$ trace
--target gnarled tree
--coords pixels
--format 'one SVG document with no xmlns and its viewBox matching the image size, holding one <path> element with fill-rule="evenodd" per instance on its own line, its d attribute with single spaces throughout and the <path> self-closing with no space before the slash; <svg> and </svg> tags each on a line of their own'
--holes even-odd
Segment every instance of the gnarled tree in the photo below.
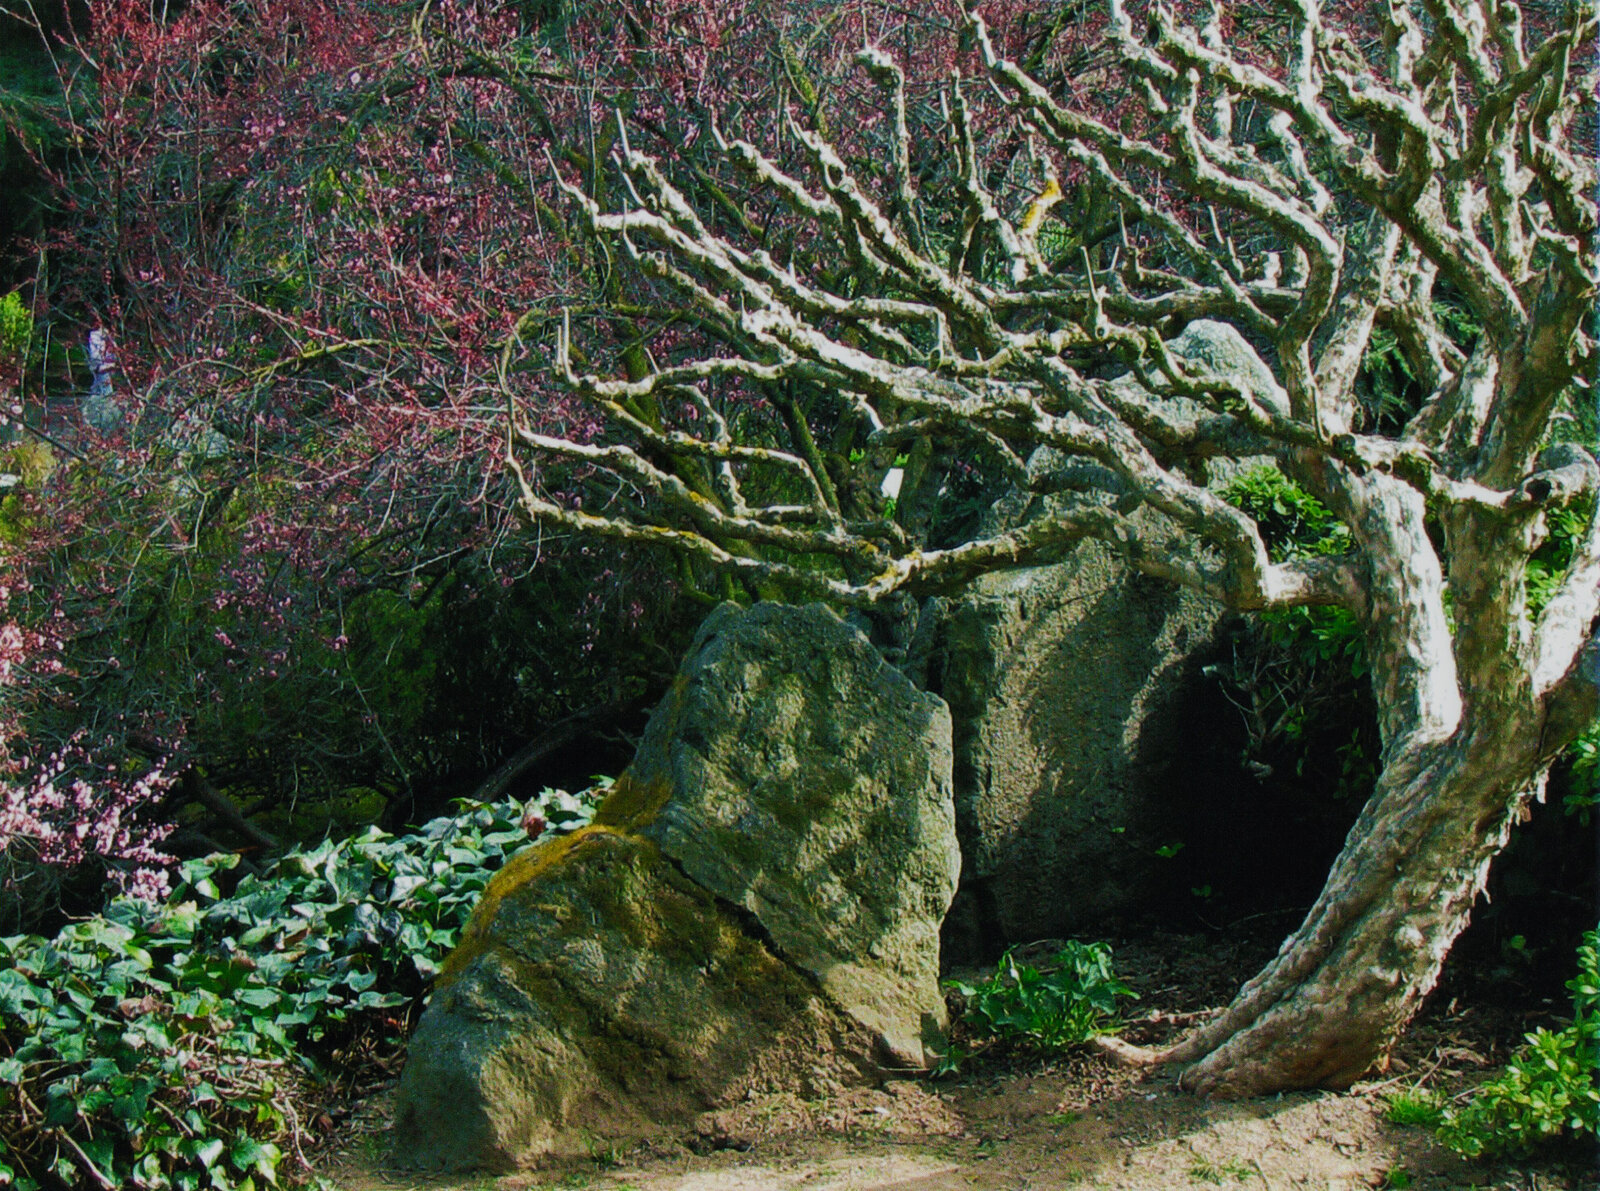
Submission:
<svg viewBox="0 0 1600 1191">
<path fill-rule="evenodd" d="M 607 210 L 575 182 L 563 187 L 600 242 L 675 293 L 698 331 L 687 350 L 614 379 L 578 374 L 564 333 L 556 367 L 601 416 L 602 430 L 581 439 L 536 432 L 513 416 L 510 457 L 526 515 L 540 523 L 675 549 L 764 585 L 860 605 L 1007 567 L 1056 560 L 1086 535 L 1113 543 L 1135 568 L 1245 610 L 1336 604 L 1362 625 L 1383 736 L 1381 774 L 1319 898 L 1279 953 L 1222 1014 L 1154 1058 L 1185 1063 L 1188 1087 L 1230 1096 L 1352 1082 L 1385 1050 L 1429 991 L 1511 827 L 1542 787 L 1549 760 L 1594 718 L 1600 675 L 1600 468 L 1586 446 L 1551 443 L 1564 404 L 1579 400 L 1597 354 L 1588 332 L 1596 291 L 1594 169 L 1572 128 L 1592 118 L 1592 80 L 1578 78 L 1597 31 L 1593 0 L 1570 5 L 1535 35 L 1511 0 L 1403 0 L 1323 8 L 1316 0 L 1278 0 L 1275 31 L 1249 50 L 1220 6 L 1202 21 L 1110 0 L 1101 75 L 1077 81 L 1125 97 L 1117 111 L 1083 104 L 998 53 L 976 10 L 965 19 L 989 86 L 1010 111 L 1014 169 L 1031 169 L 1038 197 L 1016 218 L 976 140 L 959 79 L 947 87 L 949 200 L 928 202 L 899 66 L 872 47 L 860 59 L 885 92 L 892 153 L 879 184 L 846 161 L 825 136 L 791 121 L 796 163 L 712 129 L 728 159 L 796 220 L 811 254 L 781 260 L 695 209 L 659 162 L 620 143 L 615 157 L 631 203 Z M 1212 460 L 1266 457 L 1332 509 L 1351 533 L 1344 556 L 1275 559 L 1255 522 L 1206 483 Z M 1020 487 L 1055 493 L 1047 513 L 1019 527 L 936 547 L 920 536 L 910 505 L 939 475 L 929 459 L 992 466 Z M 907 456 L 899 508 L 846 499 L 796 392 L 822 394 L 810 411 L 867 427 L 863 447 Z M 1528 564 L 1557 508 L 1578 511 L 1579 533 L 1554 593 L 1530 603 Z M 1362 361 L 1380 334 L 1401 353 L 1415 384 L 1402 409 L 1363 402 Z M 577 468 L 611 503 L 577 507 L 552 480 Z M 750 398 L 766 398 L 783 416 L 752 432 Z M 1029 466 L 1040 446 L 1059 464 Z"/>
</svg>

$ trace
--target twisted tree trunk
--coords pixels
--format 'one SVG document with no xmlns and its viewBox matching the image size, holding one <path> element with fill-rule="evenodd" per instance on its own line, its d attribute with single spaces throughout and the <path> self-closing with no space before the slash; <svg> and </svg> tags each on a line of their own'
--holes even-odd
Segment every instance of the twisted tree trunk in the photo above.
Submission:
<svg viewBox="0 0 1600 1191">
<path fill-rule="evenodd" d="M 1416 748 L 1387 765 L 1374 796 L 1357 820 L 1316 904 L 1270 964 L 1244 987 L 1226 1013 L 1179 1043 L 1165 1058 L 1191 1064 L 1181 1078 L 1185 1088 L 1212 1095 L 1249 1096 L 1295 1087 L 1347 1087 L 1388 1048 L 1433 986 L 1449 948 L 1465 925 L 1488 870 L 1532 788 L 1518 788 L 1534 751 L 1523 733 L 1515 741 L 1497 728 L 1465 731 L 1445 742 Z"/>
<path fill-rule="evenodd" d="M 1155 1058 L 1189 1064 L 1180 1081 L 1192 1091 L 1231 1098 L 1301 1087 L 1348 1087 L 1386 1052 L 1432 988 L 1486 881 L 1490 864 L 1532 798 L 1541 795 L 1553 748 L 1595 715 L 1600 635 L 1592 636 L 1569 671 L 1540 691 L 1531 668 L 1532 636 L 1519 606 L 1525 553 L 1508 548 L 1525 529 L 1514 517 L 1456 517 L 1451 580 L 1453 627 L 1446 621 L 1443 578 L 1427 534 L 1421 497 L 1388 478 L 1340 479 L 1369 559 L 1367 633 L 1385 743 L 1383 769 L 1314 906 L 1267 967 L 1243 987 L 1227 1011 Z"/>
</svg>

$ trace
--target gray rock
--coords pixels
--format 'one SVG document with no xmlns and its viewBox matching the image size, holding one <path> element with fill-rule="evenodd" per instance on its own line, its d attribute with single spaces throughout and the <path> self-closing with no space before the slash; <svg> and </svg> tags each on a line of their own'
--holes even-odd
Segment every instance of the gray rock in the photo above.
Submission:
<svg viewBox="0 0 1600 1191">
<path fill-rule="evenodd" d="M 1288 396 L 1266 363 L 1236 328 L 1228 324 L 1201 318 L 1190 323 L 1169 345 L 1171 351 L 1191 365 L 1232 382 L 1253 396 L 1265 406 L 1286 415 L 1290 412 Z"/>
<path fill-rule="evenodd" d="M 586 1152 L 590 1145 L 688 1125 L 694 1116 L 763 1090 L 811 1091 L 859 1080 L 886 1065 L 922 1067 L 945 1019 L 937 981 L 939 930 L 959 873 L 951 789 L 950 719 L 946 707 L 885 663 L 859 634 L 823 608 L 762 605 L 746 612 L 727 605 L 708 618 L 671 691 L 653 716 L 634 764 L 619 778 L 588 828 L 527 849 L 492 880 L 414 1036 L 397 1100 L 396 1138 L 402 1160 L 425 1167 L 509 1169 L 548 1153 Z"/>
<path fill-rule="evenodd" d="M 944 932 L 946 959 L 981 960 L 1009 943 L 1103 930 L 1108 920 L 1141 914 L 1168 892 L 1157 849 L 1179 842 L 1170 823 L 1173 800 L 1195 796 L 1210 774 L 1237 772 L 1231 711 L 1201 672 L 1218 648 L 1226 613 L 1206 599 L 1133 573 L 1108 546 L 1086 540 L 1062 564 L 986 576 L 957 598 L 932 599 L 923 611 L 908 670 L 949 704 L 953 720 L 957 822 L 964 859 L 961 889 Z"/>
<path fill-rule="evenodd" d="M 944 931 L 946 959 L 983 960 L 1008 943 L 1101 930 L 1107 920 L 1148 911 L 1171 890 L 1156 850 L 1183 843 L 1172 826 L 1174 806 L 1239 779 L 1239 720 L 1203 669 L 1221 653 L 1235 618 L 1203 596 L 1139 576 L 1106 544 L 1086 539 L 1058 565 L 988 575 L 954 598 L 931 599 L 922 611 L 905 668 L 915 682 L 947 699 L 953 718 L 957 820 L 964 860 L 961 889 Z M 1027 464 L 1041 495 L 1018 491 L 998 499 L 981 526 L 988 535 L 1025 522 L 1084 492 L 1130 511 L 1137 503 L 1120 477 L 1097 463 L 1040 447 Z M 1288 412 L 1287 396 L 1267 365 L 1235 328 L 1209 320 L 1195 320 L 1168 346 L 1191 367 L 1232 381 L 1269 407 Z M 1212 460 L 1206 478 L 1214 488 L 1264 460 Z M 1184 418 L 1206 415 L 1203 405 L 1186 398 L 1163 397 Z M 1158 518 L 1146 509 L 1132 515 L 1154 527 Z M 1143 389 L 1131 373 L 1113 382 Z"/>
<path fill-rule="evenodd" d="M 113 396 L 90 393 L 81 398 L 81 412 L 85 424 L 102 433 L 112 433 L 122 425 L 123 413 Z"/>
<path fill-rule="evenodd" d="M 728 604 L 707 618 L 679 678 L 648 726 L 627 781 L 662 795 L 659 813 L 634 819 L 635 830 L 655 842 L 697 883 L 749 913 L 782 956 L 813 977 L 836 1005 L 877 1034 L 892 1063 L 922 1068 L 946 1021 L 938 984 L 939 930 L 955 889 L 960 864 L 952 806 L 950 718 L 943 702 L 919 691 L 860 635 L 819 604 L 798 608 L 765 603 L 745 612 Z"/>
</svg>

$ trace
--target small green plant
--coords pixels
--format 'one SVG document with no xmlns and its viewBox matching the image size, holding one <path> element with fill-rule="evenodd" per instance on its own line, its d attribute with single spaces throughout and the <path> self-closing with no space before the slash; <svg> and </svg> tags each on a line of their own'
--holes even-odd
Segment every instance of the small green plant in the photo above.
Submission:
<svg viewBox="0 0 1600 1191">
<path fill-rule="evenodd" d="M 1246 471 L 1228 483 L 1223 491 L 1224 498 L 1256 519 L 1266 543 L 1276 559 L 1291 558 L 1313 555 L 1339 555 L 1351 549 L 1352 539 L 1347 527 L 1315 497 L 1285 476 L 1274 466 L 1263 466 Z"/>
<path fill-rule="evenodd" d="M 1413 1180 L 1412 1175 L 1402 1166 L 1394 1166 L 1388 1168 L 1384 1173 L 1380 1186 L 1388 1191 L 1401 1191 L 1412 1186 Z"/>
<path fill-rule="evenodd" d="M 33 322 L 31 315 L 18 293 L 14 291 L 0 297 L 0 362 L 23 356 L 32 338 Z"/>
<path fill-rule="evenodd" d="M 1565 1135 L 1600 1136 L 1600 929 L 1586 933 L 1578 949 L 1578 974 L 1567 985 L 1573 996 L 1573 1022 L 1559 1030 L 1541 1029 L 1526 1035 L 1525 1044 L 1501 1074 L 1482 1085 L 1465 1107 L 1444 1109 L 1437 1131 L 1444 1144 L 1469 1157 L 1525 1152 L 1540 1143 Z"/>
<path fill-rule="evenodd" d="M 1573 505 L 1550 510 L 1546 515 L 1547 536 L 1539 548 L 1529 560 L 1525 580 L 1530 616 L 1538 616 L 1555 593 L 1572 562 L 1578 546 L 1583 540 L 1592 510 L 1592 498 L 1583 498 Z"/>
<path fill-rule="evenodd" d="M 1593 511 L 1593 496 L 1588 496 L 1569 506 L 1553 509 L 1546 513 L 1547 537 L 1529 561 L 1525 577 L 1529 617 L 1538 617 L 1565 578 L 1578 552 Z M 1562 800 L 1565 813 L 1578 817 L 1582 826 L 1589 827 L 1594 807 L 1600 803 L 1600 720 L 1596 720 L 1567 747 L 1565 758 L 1571 765 L 1570 790 Z"/>
<path fill-rule="evenodd" d="M 930 1078 L 937 1079 L 958 1075 L 963 1064 L 970 1055 L 965 1049 L 951 1042 L 943 1054 L 937 1056 L 935 1063 L 930 1072 Z"/>
<path fill-rule="evenodd" d="M 1442 1104 L 1439 1098 L 1431 1092 L 1419 1090 L 1393 1093 L 1387 1098 L 1384 1116 L 1389 1123 L 1400 1126 L 1415 1127 L 1433 1127 L 1438 1124 L 1442 1111 Z"/>
<path fill-rule="evenodd" d="M 979 1033 L 1056 1050 L 1078 1044 L 1113 1030 L 1118 998 L 1137 995 L 1113 973 L 1111 949 L 1103 943 L 1086 944 L 1070 941 L 1058 954 L 1051 969 L 1045 970 L 1018 960 L 1013 949 L 1000 959 L 994 975 L 976 984 L 952 982 L 948 985 L 966 999 L 965 1020 Z"/>
<path fill-rule="evenodd" d="M 1596 722 L 1569 745 L 1567 755 L 1571 761 L 1571 791 L 1563 798 L 1563 809 L 1566 814 L 1577 817 L 1581 826 L 1589 827 L 1593 810 L 1600 802 L 1600 722 Z"/>
<path fill-rule="evenodd" d="M 1309 780 L 1308 764 L 1323 770 L 1337 797 L 1366 796 L 1376 775 L 1378 750 L 1374 728 L 1360 712 L 1351 720 L 1323 715 L 1326 708 L 1358 708 L 1365 700 L 1367 665 L 1362 624 L 1349 610 L 1332 607 L 1297 607 L 1270 611 L 1256 617 L 1231 663 L 1218 663 L 1207 671 L 1221 680 L 1244 717 L 1249 738 L 1244 757 L 1247 766 L 1262 776 L 1290 767 L 1298 778 Z M 1344 554 L 1354 546 L 1349 530 L 1322 502 L 1271 466 L 1249 470 L 1228 483 L 1221 495 L 1256 519 L 1273 559 L 1291 559 Z"/>
<path fill-rule="evenodd" d="M 1201 1156 L 1191 1165 L 1188 1172 L 1193 1179 L 1210 1184 L 1221 1184 L 1227 1181 L 1242 1181 L 1250 1179 L 1253 1172 L 1249 1166 L 1237 1160 L 1230 1160 L 1219 1164 Z"/>
</svg>

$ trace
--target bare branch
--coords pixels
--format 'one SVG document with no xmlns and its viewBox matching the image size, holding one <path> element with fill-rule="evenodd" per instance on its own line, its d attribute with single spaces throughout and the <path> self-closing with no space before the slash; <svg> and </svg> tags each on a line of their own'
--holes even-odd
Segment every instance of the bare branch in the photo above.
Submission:
<svg viewBox="0 0 1600 1191">
<path fill-rule="evenodd" d="M 703 222 L 662 163 L 618 142 L 627 206 L 607 212 L 574 185 L 559 183 L 591 232 L 689 306 L 708 340 L 640 376 L 577 376 L 566 330 L 556 348 L 557 375 L 606 419 L 603 434 L 583 444 L 518 426 L 513 446 L 609 475 L 629 505 L 598 515 L 521 485 L 524 514 L 572 529 L 663 545 L 754 579 L 854 604 L 1060 556 L 1084 535 L 1111 542 L 1135 568 L 1246 609 L 1329 602 L 1358 612 L 1381 647 L 1411 652 L 1376 664 L 1388 739 L 1442 739 L 1463 712 L 1455 656 L 1442 594 L 1446 561 L 1422 525 L 1425 508 L 1494 543 L 1472 546 L 1486 580 L 1454 580 L 1458 612 L 1516 589 L 1543 510 L 1593 491 L 1592 459 L 1532 462 L 1560 389 L 1595 350 L 1580 327 L 1596 288 L 1587 164 L 1568 147 L 1570 51 L 1594 38 L 1591 13 L 1528 53 L 1513 6 L 1454 0 L 1385 0 L 1381 63 L 1355 44 L 1317 0 L 1285 0 L 1291 27 L 1277 64 L 1243 60 L 1214 21 L 1194 30 L 1159 4 L 1143 29 L 1113 0 L 1107 40 L 1121 69 L 1140 84 L 1142 112 L 1113 121 L 1066 100 L 999 53 L 977 14 L 968 19 L 991 82 L 1026 138 L 1027 168 L 1045 187 L 1019 220 L 997 198 L 959 79 L 945 97 L 959 207 L 949 260 L 933 258 L 911 174 L 905 72 L 875 47 L 858 58 L 888 98 L 892 163 L 881 198 L 821 131 L 788 125 L 804 161 L 794 169 L 712 127 L 716 145 L 807 232 L 807 261 L 842 260 L 844 270 L 785 262 Z M 1049 511 L 1009 532 L 928 550 L 877 492 L 889 453 L 905 449 L 962 461 L 1048 499 Z M 1205 485 L 1205 460 L 1274 459 L 1344 518 L 1360 548 L 1348 559 L 1275 561 L 1255 521 Z M 1398 435 L 1361 403 L 1361 382 L 1378 328 L 1395 337 L 1407 374 Z M 1541 673 L 1557 671 L 1587 606 L 1591 557 L 1584 553 L 1538 632 Z M 734 410 L 748 391 L 777 393 L 792 450 L 740 437 Z M 834 458 L 788 393 L 798 383 L 829 394 L 857 457 Z M 1072 209 L 1088 214 L 1047 263 L 1038 251 L 1047 222 Z M 1040 474 L 1023 462 L 1043 446 L 1076 461 L 1073 481 Z M 1096 202 L 1064 202 L 1060 165 L 1079 166 Z M 1518 634 L 1511 605 L 1472 612 L 1509 640 Z M 693 414 L 661 425 L 635 412 L 640 401 Z M 977 235 L 999 250 L 998 269 L 979 268 L 970 246 Z M 704 492 L 673 471 L 688 459 L 716 482 Z"/>
</svg>

